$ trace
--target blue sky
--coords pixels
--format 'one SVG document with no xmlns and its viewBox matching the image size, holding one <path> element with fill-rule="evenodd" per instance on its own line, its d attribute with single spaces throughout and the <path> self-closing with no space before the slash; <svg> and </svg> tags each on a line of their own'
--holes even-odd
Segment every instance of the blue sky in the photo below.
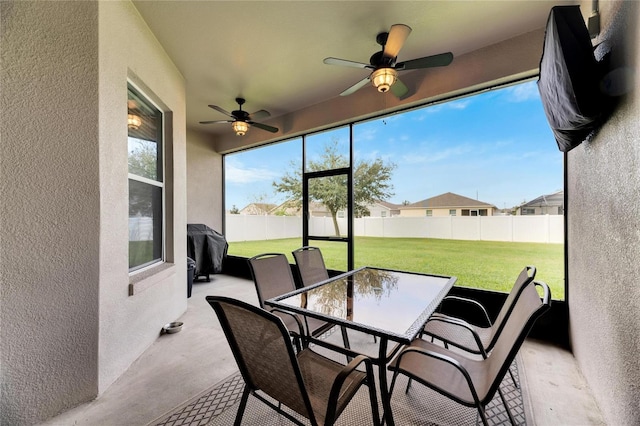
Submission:
<svg viewBox="0 0 640 426">
<path fill-rule="evenodd" d="M 354 127 L 354 149 L 356 161 L 370 161 L 377 158 L 396 165 L 392 179 L 394 195 L 387 200 L 394 203 L 415 202 L 447 192 L 451 192 L 492 204 L 499 208 L 515 206 L 544 194 L 550 194 L 563 188 L 563 155 L 559 150 L 547 123 L 538 94 L 536 83 L 532 81 L 522 84 L 357 124 Z M 284 195 L 274 193 L 272 183 L 293 167 L 291 162 L 300 164 L 301 152 L 301 138 L 290 141 L 226 156 L 226 209 L 234 205 L 241 208 L 252 202 L 267 202 L 277 204 L 284 201 Z M 307 154 L 310 158 L 321 153 L 326 142 L 337 139 L 344 153 L 348 154 L 348 128 L 341 128 L 308 137 Z"/>
</svg>

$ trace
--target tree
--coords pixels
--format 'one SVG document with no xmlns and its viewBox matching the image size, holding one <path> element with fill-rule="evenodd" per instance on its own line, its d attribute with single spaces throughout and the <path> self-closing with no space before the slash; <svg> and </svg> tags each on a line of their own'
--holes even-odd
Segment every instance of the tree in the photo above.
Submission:
<svg viewBox="0 0 640 426">
<path fill-rule="evenodd" d="M 158 149 L 156 143 L 147 141 L 137 140 L 138 143 L 132 144 L 128 157 L 129 173 L 155 180 L 158 179 Z"/>
<path fill-rule="evenodd" d="M 383 162 L 380 158 L 370 162 L 360 161 L 354 165 L 354 210 L 353 214 L 357 217 L 368 213 L 367 206 L 375 201 L 385 199 L 393 195 L 393 186 L 390 181 L 395 164 Z M 347 207 L 347 179 L 345 175 L 338 175 L 312 179 L 309 184 L 309 201 L 323 204 L 330 213 L 334 224 L 335 236 L 341 236 L 337 219 L 337 212 Z M 286 194 L 296 202 L 299 207 L 302 203 L 302 168 L 299 162 L 294 161 L 290 163 L 291 169 L 277 182 L 273 182 L 275 191 Z M 309 172 L 349 167 L 349 162 L 347 158 L 339 153 L 337 139 L 330 143 L 326 145 L 323 154 L 318 161 L 310 161 L 307 168 Z"/>
<path fill-rule="evenodd" d="M 128 165 L 129 173 L 138 176 L 153 180 L 158 180 L 162 178 L 158 174 L 158 159 L 157 144 L 154 142 L 139 140 L 130 138 L 130 149 L 128 157 Z M 129 189 L 129 216 L 153 217 L 153 197 L 158 195 L 151 185 L 137 180 L 132 180 Z"/>
</svg>

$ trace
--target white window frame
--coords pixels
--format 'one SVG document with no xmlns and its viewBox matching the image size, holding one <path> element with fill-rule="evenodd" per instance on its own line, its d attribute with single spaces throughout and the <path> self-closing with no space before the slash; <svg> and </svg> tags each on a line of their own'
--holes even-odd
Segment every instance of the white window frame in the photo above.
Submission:
<svg viewBox="0 0 640 426">
<path fill-rule="evenodd" d="M 162 181 L 147 178 L 130 173 L 128 173 L 127 188 L 129 180 L 132 180 L 162 188 L 162 197 L 161 206 L 162 212 L 161 216 L 162 224 L 161 255 L 160 259 L 155 259 L 148 263 L 135 267 L 129 269 L 129 275 L 133 275 L 140 274 L 166 262 L 167 217 L 166 202 L 166 183 L 167 179 L 166 166 L 166 114 L 162 107 L 143 89 L 130 80 L 127 80 L 127 92 L 130 86 L 143 97 L 145 102 L 149 103 L 160 112 L 161 140 L 161 154 L 162 160 L 160 166 L 162 173 Z M 127 206 L 130 204 L 128 200 Z M 127 138 L 129 137 L 127 131 Z"/>
</svg>

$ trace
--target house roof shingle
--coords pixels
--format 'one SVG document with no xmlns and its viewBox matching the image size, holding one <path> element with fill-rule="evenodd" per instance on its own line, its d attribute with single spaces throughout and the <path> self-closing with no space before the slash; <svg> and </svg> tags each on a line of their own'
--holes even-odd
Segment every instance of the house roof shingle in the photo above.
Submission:
<svg viewBox="0 0 640 426">
<path fill-rule="evenodd" d="M 495 208 L 494 205 L 449 192 L 439 195 L 404 206 L 401 208 L 436 208 L 459 207 L 480 207 Z"/>
<path fill-rule="evenodd" d="M 564 191 L 562 190 L 552 194 L 542 195 L 528 202 L 521 205 L 521 207 L 538 207 L 559 206 L 564 205 Z"/>
<path fill-rule="evenodd" d="M 378 200 L 374 202 L 390 210 L 397 210 L 399 209 L 399 205 L 385 201 Z"/>
</svg>

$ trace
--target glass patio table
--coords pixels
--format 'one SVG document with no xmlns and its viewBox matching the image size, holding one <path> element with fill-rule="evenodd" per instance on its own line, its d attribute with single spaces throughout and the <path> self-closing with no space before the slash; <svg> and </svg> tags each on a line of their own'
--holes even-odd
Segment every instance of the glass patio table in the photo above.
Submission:
<svg viewBox="0 0 640 426">
<path fill-rule="evenodd" d="M 379 369 L 378 379 L 386 424 L 394 425 L 387 382 L 386 366 L 401 347 L 411 342 L 420 332 L 424 324 L 437 307 L 456 281 L 456 277 L 415 273 L 368 267 L 363 267 L 334 277 L 310 286 L 265 301 L 266 305 L 307 316 L 317 318 L 339 326 L 360 331 L 377 337 L 378 346 L 377 357 L 368 354 Z M 344 349 L 313 338 L 314 343 L 348 354 L 359 353 L 350 349 Z M 397 343 L 393 348 L 389 348 L 389 342 Z"/>
</svg>

